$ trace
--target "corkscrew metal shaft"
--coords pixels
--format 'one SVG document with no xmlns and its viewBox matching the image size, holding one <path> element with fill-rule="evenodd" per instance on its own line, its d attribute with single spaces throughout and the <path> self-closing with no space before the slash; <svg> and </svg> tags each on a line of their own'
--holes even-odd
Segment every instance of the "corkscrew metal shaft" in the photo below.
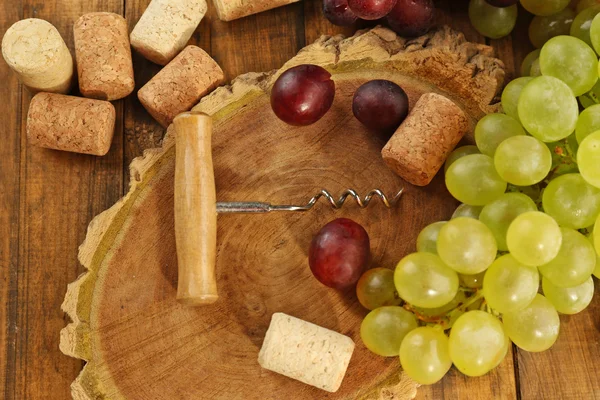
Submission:
<svg viewBox="0 0 600 400">
<path fill-rule="evenodd" d="M 352 198 L 360 208 L 366 208 L 376 197 L 388 208 L 395 206 L 403 194 L 401 189 L 391 200 L 379 189 L 371 190 L 364 198 L 352 189 L 345 190 L 339 199 L 334 198 L 330 192 L 324 189 L 317 193 L 306 205 L 276 205 L 260 202 L 217 202 L 211 143 L 212 129 L 212 118 L 200 113 L 190 112 L 181 114 L 174 119 L 176 146 L 174 192 L 175 235 L 177 248 L 178 268 L 178 281 L 177 298 L 183 304 L 194 306 L 214 303 L 218 297 L 215 267 L 217 248 L 217 213 L 267 213 L 277 211 L 296 212 L 305 212 L 311 210 L 322 197 L 335 209 L 341 209 L 348 198 Z"/>
<path fill-rule="evenodd" d="M 316 205 L 320 198 L 325 198 L 334 209 L 341 209 L 349 197 L 353 198 L 360 208 L 366 208 L 375 197 L 379 198 L 385 207 L 392 208 L 398 203 L 403 193 L 404 189 L 402 189 L 390 200 L 381 190 L 377 189 L 371 190 L 363 199 L 357 192 L 352 189 L 346 189 L 337 201 L 329 191 L 322 189 L 319 193 L 312 198 L 306 205 L 275 205 L 263 202 L 217 202 L 217 213 L 243 213 L 247 214 L 256 213 L 267 213 L 276 211 L 295 212 L 305 212 L 310 210 Z"/>
</svg>

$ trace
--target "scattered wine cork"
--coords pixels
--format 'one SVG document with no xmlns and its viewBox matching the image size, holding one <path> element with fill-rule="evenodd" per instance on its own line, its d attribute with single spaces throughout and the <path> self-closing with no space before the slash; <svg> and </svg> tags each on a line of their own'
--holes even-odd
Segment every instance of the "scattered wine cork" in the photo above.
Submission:
<svg viewBox="0 0 600 400">
<path fill-rule="evenodd" d="M 172 61 L 139 90 L 138 97 L 142 104 L 155 119 L 164 127 L 168 127 L 177 115 L 190 109 L 199 102 L 202 97 L 210 92 L 222 83 L 224 79 L 224 73 L 217 63 L 205 52 L 197 46 L 188 46 Z"/>
<path fill-rule="evenodd" d="M 149 60 L 160 65 L 167 65 L 186 45 L 207 11 L 207 5 L 206 0 L 152 0 L 131 33 L 131 46 Z"/>
<path fill-rule="evenodd" d="M 32 18 L 18 21 L 9 28 L 2 39 L 2 54 L 8 65 L 18 74 L 20 81 L 34 93 L 42 91 L 57 93 L 67 93 L 71 88 L 73 77 L 73 59 L 65 43 L 57 29 L 50 23 L 44 20 Z"/>
<path fill-rule="evenodd" d="M 260 352 L 258 362 L 264 368 L 330 392 L 335 392 L 339 389 L 347 370 L 355 345 L 349 337 L 282 313 L 274 313 Z"/>
<path fill-rule="evenodd" d="M 421 96 L 408 116 L 383 149 L 382 154 L 384 160 L 390 169 L 407 181 L 418 186 L 425 186 L 429 184 L 442 166 L 449 155 L 468 130 L 468 120 L 463 111 L 453 102 L 444 96 L 432 92 Z"/>
<path fill-rule="evenodd" d="M 123 98 L 130 94 L 135 89 L 134 75 L 127 23 L 122 16 L 107 12 L 97 12 L 83 15 L 76 22 L 73 29 L 80 91 L 86 97 L 104 100 L 115 100 Z"/>
<path fill-rule="evenodd" d="M 300 0 L 214 0 L 214 4 L 216 8 L 219 19 L 223 21 L 230 21 L 248 16 L 279 7 L 297 2 Z"/>
<path fill-rule="evenodd" d="M 27 136 L 30 144 L 52 149 L 103 156 L 109 151 L 114 132 L 116 114 L 114 106 L 110 102 L 49 93 L 38 93 L 31 101 L 27 118 Z"/>
</svg>

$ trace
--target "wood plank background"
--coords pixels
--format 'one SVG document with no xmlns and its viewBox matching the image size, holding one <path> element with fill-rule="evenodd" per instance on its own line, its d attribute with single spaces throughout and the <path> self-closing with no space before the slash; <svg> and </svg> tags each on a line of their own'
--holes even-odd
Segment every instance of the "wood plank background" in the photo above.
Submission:
<svg viewBox="0 0 600 400">
<path fill-rule="evenodd" d="M 82 363 L 61 354 L 58 348 L 59 332 L 68 322 L 60 307 L 68 283 L 74 280 L 83 271 L 77 260 L 77 247 L 83 241 L 88 223 L 96 215 L 114 204 L 128 189 L 128 164 L 145 149 L 160 145 L 164 131 L 143 109 L 134 95 L 115 103 L 118 117 L 116 134 L 110 153 L 102 158 L 51 151 L 28 146 L 25 136 L 25 119 L 31 95 L 24 91 L 4 62 L 0 62 L 0 246 L 0 399 L 70 399 L 70 384 L 80 371 Z M 574 317 L 561 317 L 563 324 L 559 343 L 550 351 L 539 354 L 514 351 L 496 371 L 482 378 L 466 378 L 453 370 L 440 384 L 419 389 L 418 399 L 600 399 L 600 296 L 588 310 Z M 213 6 L 191 40 L 210 53 L 220 63 L 229 79 L 245 72 L 277 69 L 300 49 L 323 34 L 352 34 L 355 28 L 338 28 L 328 23 L 321 14 L 321 0 L 305 0 L 299 3 L 230 23 L 218 21 Z M 0 36 L 18 19 L 34 17 L 46 19 L 56 26 L 72 50 L 72 24 L 81 14 L 93 11 L 109 11 L 125 15 L 132 29 L 150 0 L 0 0 Z M 510 77 L 514 77 L 522 59 L 532 49 L 526 36 L 530 17 L 521 11 L 518 26 L 511 37 L 490 41 L 505 64 Z M 467 0 L 438 0 L 439 23 L 450 25 L 463 32 L 469 40 L 484 43 L 485 39 L 470 26 L 466 12 Z M 138 89 L 160 68 L 135 54 L 136 80 Z"/>
</svg>

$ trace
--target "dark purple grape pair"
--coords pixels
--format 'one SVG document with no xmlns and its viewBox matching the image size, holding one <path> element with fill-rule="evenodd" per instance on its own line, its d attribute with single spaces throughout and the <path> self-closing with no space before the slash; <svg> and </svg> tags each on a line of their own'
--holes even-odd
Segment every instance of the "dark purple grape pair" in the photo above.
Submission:
<svg viewBox="0 0 600 400">
<path fill-rule="evenodd" d="M 314 65 L 300 65 L 284 72 L 274 84 L 271 94 L 271 105 L 274 112 L 280 119 L 290 125 L 299 126 L 311 125 L 321 119 L 329 110 L 332 106 L 335 94 L 335 84 L 331 78 L 331 74 L 322 67 Z M 374 80 L 363 85 L 356 91 L 353 101 L 353 112 L 357 119 L 370 129 L 376 131 L 389 133 L 394 131 L 408 115 L 408 97 L 402 88 L 394 83 L 386 80 Z"/>
<path fill-rule="evenodd" d="M 336 25 L 345 26 L 354 24 L 358 19 L 371 20 L 375 20 L 386 17 L 387 22 L 393 30 L 402 36 L 412 37 L 424 34 L 433 26 L 435 18 L 435 7 L 432 0 L 324 0 L 324 14 L 329 21 Z"/>
</svg>

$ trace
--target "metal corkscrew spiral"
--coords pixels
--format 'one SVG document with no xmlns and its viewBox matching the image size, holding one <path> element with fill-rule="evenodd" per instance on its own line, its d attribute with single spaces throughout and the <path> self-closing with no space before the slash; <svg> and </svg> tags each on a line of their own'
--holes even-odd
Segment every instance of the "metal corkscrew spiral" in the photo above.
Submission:
<svg viewBox="0 0 600 400">
<path fill-rule="evenodd" d="M 275 211 L 284 211 L 293 212 L 291 211 L 303 212 L 311 210 L 318 202 L 321 198 L 325 198 L 333 209 L 341 209 L 345 204 L 347 199 L 351 197 L 361 209 L 367 208 L 374 198 L 379 198 L 384 206 L 390 209 L 397 205 L 404 192 L 403 188 L 391 199 L 379 189 L 373 189 L 363 198 L 354 189 L 346 189 L 337 200 L 334 197 L 328 190 L 323 189 L 313 197 L 309 201 L 306 205 L 275 205 L 263 202 L 217 202 L 217 213 L 267 213 Z"/>
</svg>

